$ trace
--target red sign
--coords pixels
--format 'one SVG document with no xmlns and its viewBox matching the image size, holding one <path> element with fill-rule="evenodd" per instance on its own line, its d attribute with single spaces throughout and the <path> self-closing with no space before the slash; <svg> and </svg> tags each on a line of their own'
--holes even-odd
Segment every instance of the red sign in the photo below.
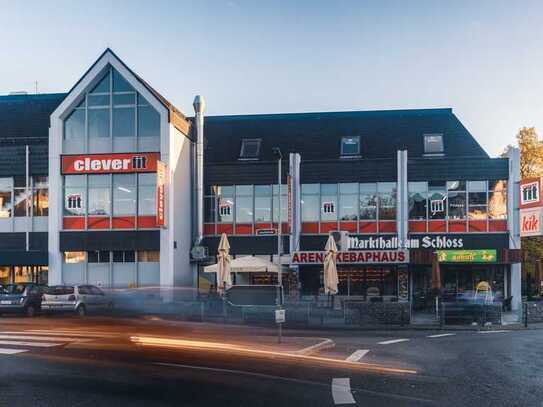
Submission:
<svg viewBox="0 0 543 407">
<path fill-rule="evenodd" d="M 542 208 L 533 208 L 531 209 L 524 209 L 520 210 L 520 234 L 522 237 L 529 236 L 537 236 L 542 235 L 541 221 L 542 219 Z"/>
<path fill-rule="evenodd" d="M 91 174 L 114 173 L 156 172 L 157 168 L 157 163 L 160 153 L 110 153 L 106 154 L 76 155 L 62 155 L 62 174 Z"/>
<path fill-rule="evenodd" d="M 166 198 L 165 190 L 165 186 L 167 182 L 167 165 L 161 161 L 157 161 L 156 165 L 157 169 L 156 196 L 156 219 L 157 225 L 162 226 L 166 226 L 165 212 Z"/>
<path fill-rule="evenodd" d="M 372 264 L 409 263 L 409 254 L 408 250 L 376 250 L 374 251 L 346 251 L 338 252 L 337 257 L 337 264 Z M 291 261 L 292 264 L 323 264 L 326 256 L 327 252 L 319 252 L 306 251 L 302 252 L 294 252 Z"/>
<path fill-rule="evenodd" d="M 520 209 L 526 208 L 530 208 L 539 207 L 543 206 L 543 198 L 541 195 L 541 178 L 528 178 L 520 181 Z"/>
</svg>

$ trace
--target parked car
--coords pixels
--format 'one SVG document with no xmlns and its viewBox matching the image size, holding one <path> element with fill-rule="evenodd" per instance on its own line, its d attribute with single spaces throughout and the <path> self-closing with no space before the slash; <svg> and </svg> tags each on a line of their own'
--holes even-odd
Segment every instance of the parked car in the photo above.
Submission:
<svg viewBox="0 0 543 407">
<path fill-rule="evenodd" d="M 18 313 L 25 314 L 30 317 L 34 316 L 41 310 L 42 294 L 43 287 L 34 283 L 18 283 L 16 284 L 10 284 L 0 287 L 0 314 L 5 313 Z"/>
<path fill-rule="evenodd" d="M 44 291 L 42 301 L 42 309 L 45 311 L 64 311 L 75 312 L 80 316 L 84 316 L 89 312 L 100 310 L 109 309 L 113 307 L 113 300 L 99 288 L 91 285 L 78 285 L 72 286 L 66 285 L 48 286 Z"/>
</svg>

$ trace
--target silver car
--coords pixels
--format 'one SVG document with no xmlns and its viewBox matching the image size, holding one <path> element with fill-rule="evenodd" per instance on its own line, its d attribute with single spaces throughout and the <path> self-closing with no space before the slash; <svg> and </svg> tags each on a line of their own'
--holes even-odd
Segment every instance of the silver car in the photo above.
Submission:
<svg viewBox="0 0 543 407">
<path fill-rule="evenodd" d="M 46 287 L 43 294 L 41 307 L 43 311 L 66 311 L 75 312 L 80 316 L 84 316 L 89 312 L 113 308 L 113 304 L 112 299 L 99 288 L 91 285 L 77 285 L 73 286 L 65 285 L 54 286 Z"/>
</svg>

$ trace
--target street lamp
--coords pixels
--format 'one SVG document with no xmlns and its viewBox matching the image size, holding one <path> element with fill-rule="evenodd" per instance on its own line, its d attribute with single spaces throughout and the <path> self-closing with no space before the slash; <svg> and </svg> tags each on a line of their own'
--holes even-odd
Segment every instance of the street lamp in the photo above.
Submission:
<svg viewBox="0 0 543 407">
<path fill-rule="evenodd" d="M 278 160 L 278 216 L 277 239 L 277 245 L 278 267 L 278 286 L 282 287 L 281 257 L 281 234 L 282 230 L 281 207 L 281 179 L 282 153 L 279 147 L 273 147 L 272 151 L 274 158 Z"/>
</svg>

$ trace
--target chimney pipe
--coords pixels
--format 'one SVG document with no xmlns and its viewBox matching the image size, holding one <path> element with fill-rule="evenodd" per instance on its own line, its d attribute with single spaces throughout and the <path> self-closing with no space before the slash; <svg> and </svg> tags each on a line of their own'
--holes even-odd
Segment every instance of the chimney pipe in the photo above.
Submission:
<svg viewBox="0 0 543 407">
<path fill-rule="evenodd" d="M 204 147 L 203 143 L 204 137 L 204 120 L 205 100 L 203 96 L 197 95 L 194 100 L 193 105 L 195 113 L 196 134 L 197 138 L 196 149 L 196 186 L 197 208 L 197 212 L 196 216 L 197 220 L 197 231 L 196 244 L 200 244 L 203 238 L 203 225 L 204 221 L 203 216 L 203 209 L 204 205 L 203 198 L 203 181 L 204 173 L 203 169 L 204 151 Z"/>
</svg>

